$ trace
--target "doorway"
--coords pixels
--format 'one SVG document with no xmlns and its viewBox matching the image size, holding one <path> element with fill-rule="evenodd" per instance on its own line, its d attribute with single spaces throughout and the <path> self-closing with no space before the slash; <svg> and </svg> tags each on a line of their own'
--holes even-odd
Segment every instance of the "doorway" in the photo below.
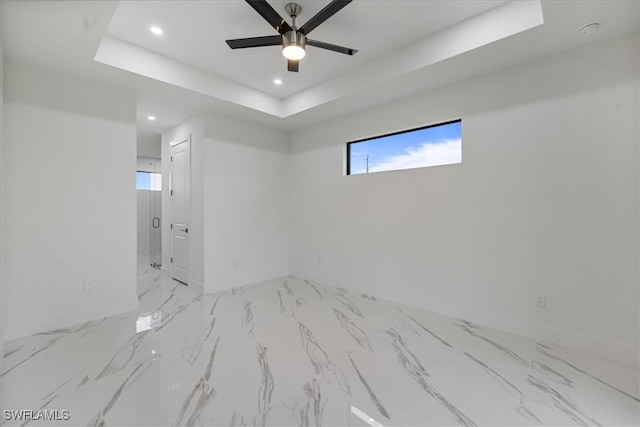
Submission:
<svg viewBox="0 0 640 427">
<path fill-rule="evenodd" d="M 137 194 L 137 221 L 138 229 L 137 233 L 138 263 L 139 267 L 147 267 L 160 268 L 162 263 L 162 233 L 161 229 L 162 217 L 161 159 L 138 157 L 136 182 Z"/>
</svg>

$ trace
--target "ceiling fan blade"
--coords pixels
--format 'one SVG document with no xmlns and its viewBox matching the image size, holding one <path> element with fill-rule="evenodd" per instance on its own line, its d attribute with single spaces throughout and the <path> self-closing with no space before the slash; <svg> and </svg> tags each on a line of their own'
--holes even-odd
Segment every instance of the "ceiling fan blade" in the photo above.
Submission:
<svg viewBox="0 0 640 427">
<path fill-rule="evenodd" d="M 288 71 L 293 72 L 298 72 L 299 68 L 299 60 L 288 60 L 287 63 L 288 67 Z"/>
<path fill-rule="evenodd" d="M 334 0 L 326 6 L 319 12 L 305 23 L 302 27 L 299 28 L 299 31 L 306 35 L 314 29 L 332 16 L 351 2 L 353 0 Z"/>
<path fill-rule="evenodd" d="M 278 33 L 283 34 L 287 32 L 292 30 L 291 26 L 268 4 L 266 0 L 246 0 L 248 4 L 262 16 Z"/>
<path fill-rule="evenodd" d="M 269 46 L 282 45 L 282 36 L 278 35 L 268 36 L 256 37 L 237 39 L 225 40 L 231 49 L 251 48 L 256 47 Z"/>
<path fill-rule="evenodd" d="M 359 50 L 344 47 L 323 42 L 307 39 L 306 42 L 307 45 L 316 47 L 333 51 L 349 55 L 355 55 Z"/>
</svg>

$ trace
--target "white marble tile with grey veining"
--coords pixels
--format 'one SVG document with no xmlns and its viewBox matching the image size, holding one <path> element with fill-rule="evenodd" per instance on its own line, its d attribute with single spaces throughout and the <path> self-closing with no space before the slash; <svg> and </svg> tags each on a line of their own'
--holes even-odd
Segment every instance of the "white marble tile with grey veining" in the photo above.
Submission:
<svg viewBox="0 0 640 427">
<path fill-rule="evenodd" d="M 541 423 L 555 425 L 608 426 L 633 426 L 640 425 L 640 414 L 639 383 L 640 373 L 637 365 L 627 365 L 569 349 L 555 344 L 542 342 L 537 344 L 536 352 L 532 362 L 532 368 L 529 372 L 523 393 L 523 403 Z"/>
<path fill-rule="evenodd" d="M 638 425 L 638 367 L 607 361 L 549 343 L 544 343 L 445 316 L 302 279 L 285 277 L 204 296 L 144 265 L 139 269 L 138 312 L 98 319 L 5 343 L 0 389 L 2 409 L 69 410 L 70 420 L 55 425 L 275 426 L 486 425 Z M 2 425 L 45 425 L 42 421 L 2 420 Z"/>
</svg>

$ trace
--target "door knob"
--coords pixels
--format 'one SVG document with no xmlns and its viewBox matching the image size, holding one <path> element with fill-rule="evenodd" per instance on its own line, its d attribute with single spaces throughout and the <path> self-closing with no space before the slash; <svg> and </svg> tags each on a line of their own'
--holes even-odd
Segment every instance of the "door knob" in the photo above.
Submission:
<svg viewBox="0 0 640 427">
<path fill-rule="evenodd" d="M 180 230 L 182 232 L 188 233 L 189 229 L 187 228 Z"/>
</svg>

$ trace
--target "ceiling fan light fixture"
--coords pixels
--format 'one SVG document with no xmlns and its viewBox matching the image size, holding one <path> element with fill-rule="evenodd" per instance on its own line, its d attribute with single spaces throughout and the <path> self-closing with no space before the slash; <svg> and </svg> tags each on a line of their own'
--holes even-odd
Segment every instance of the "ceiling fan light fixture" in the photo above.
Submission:
<svg viewBox="0 0 640 427">
<path fill-rule="evenodd" d="M 298 60 L 302 59 L 305 55 L 305 47 L 306 39 L 305 35 L 297 31 L 293 30 L 288 32 L 283 35 L 283 48 L 282 50 L 283 56 L 289 60 Z"/>
<path fill-rule="evenodd" d="M 285 5 L 285 11 L 291 18 L 291 24 L 281 17 L 266 0 L 246 0 L 251 7 L 277 31 L 278 35 L 251 37 L 247 38 L 226 40 L 227 45 L 232 49 L 241 49 L 268 46 L 281 46 L 283 55 L 287 60 L 287 71 L 298 73 L 300 60 L 305 57 L 306 42 L 311 46 L 352 56 L 358 50 L 306 38 L 308 34 L 354 0 L 333 0 L 298 29 L 296 25 L 296 18 L 300 16 L 303 7 L 296 3 L 289 3 Z"/>
<path fill-rule="evenodd" d="M 298 60 L 302 59 L 305 55 L 305 51 L 304 48 L 298 45 L 288 45 L 283 48 L 283 56 L 288 59 L 291 60 Z"/>
</svg>

